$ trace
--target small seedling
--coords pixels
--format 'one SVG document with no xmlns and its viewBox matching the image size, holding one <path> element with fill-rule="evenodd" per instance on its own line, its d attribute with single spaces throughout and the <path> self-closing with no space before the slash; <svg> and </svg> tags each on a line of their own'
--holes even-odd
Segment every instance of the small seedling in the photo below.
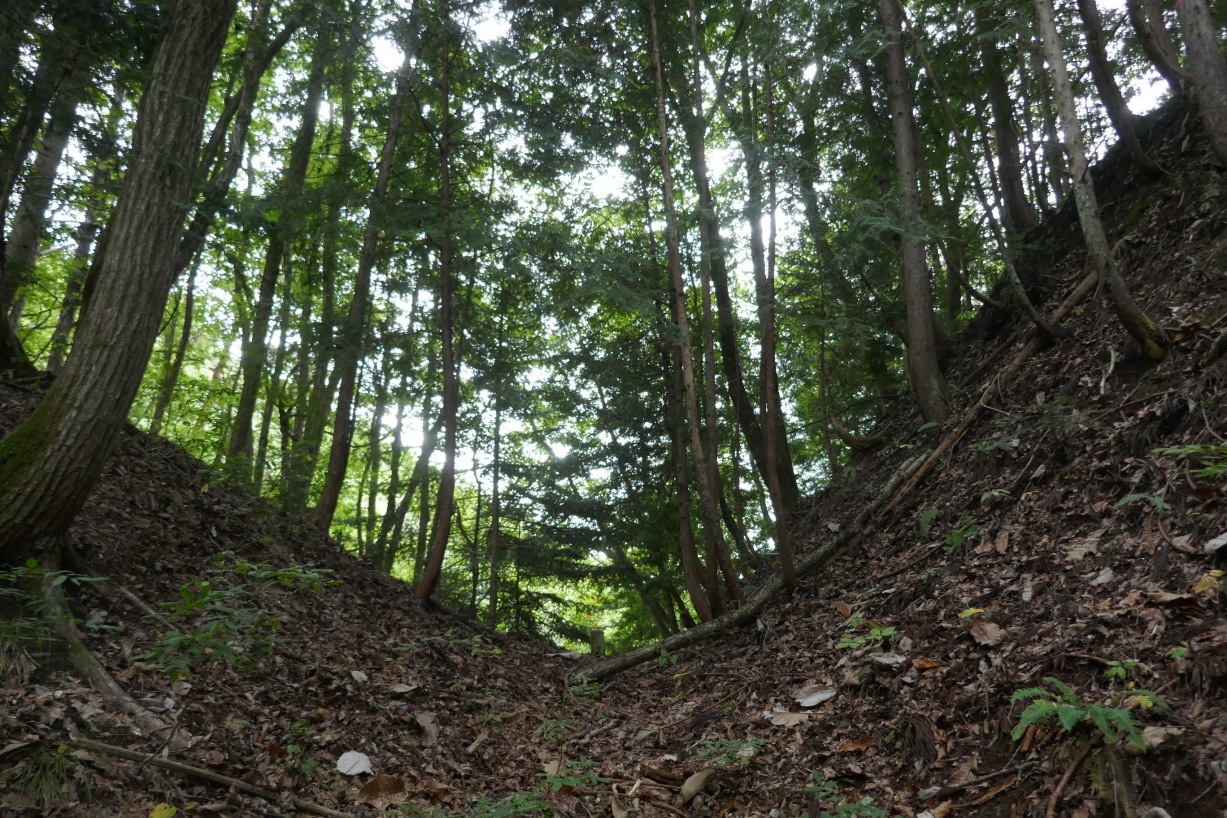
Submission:
<svg viewBox="0 0 1227 818">
<path fill-rule="evenodd" d="M 875 799 L 870 796 L 863 796 L 857 800 L 840 803 L 831 810 L 823 809 L 816 818 L 890 818 L 890 812 L 876 805 Z M 825 779 L 820 771 L 813 771 L 812 776 L 816 784 L 805 788 L 810 795 L 813 803 L 839 801 L 841 797 L 833 782 Z M 805 812 L 802 818 L 809 818 L 809 813 Z"/>
<path fill-rule="evenodd" d="M 1131 673 L 1132 669 L 1136 667 L 1138 662 L 1134 660 L 1129 660 L 1117 661 L 1113 660 L 1107 662 L 1108 667 L 1107 674 L 1109 678 L 1123 681 L 1127 679 Z"/>
<path fill-rule="evenodd" d="M 1166 655 L 1169 659 L 1176 660 L 1183 659 L 1188 653 L 1190 649 L 1186 646 L 1178 646 L 1168 651 Z"/>
<path fill-rule="evenodd" d="M 724 739 L 702 741 L 695 748 L 696 756 L 718 767 L 742 766 L 748 764 L 751 758 L 761 753 L 763 749 L 772 744 L 768 738 L 751 737 L 744 740 Z"/>
<path fill-rule="evenodd" d="M 1159 496 L 1140 493 L 1134 493 L 1126 496 L 1117 502 L 1117 507 L 1122 506 L 1135 501 L 1142 500 L 1148 502 L 1154 510 L 1161 514 L 1167 513 L 1169 509 L 1164 499 Z"/>
</svg>

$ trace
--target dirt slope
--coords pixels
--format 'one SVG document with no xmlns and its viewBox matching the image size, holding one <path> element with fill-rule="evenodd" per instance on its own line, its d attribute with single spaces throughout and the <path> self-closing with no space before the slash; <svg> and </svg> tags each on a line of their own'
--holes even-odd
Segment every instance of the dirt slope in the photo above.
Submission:
<svg viewBox="0 0 1227 818">
<path fill-rule="evenodd" d="M 408 588 L 373 573 L 300 520 L 283 518 L 232 486 L 207 484 L 200 465 L 166 442 L 131 432 L 72 534 L 82 558 L 114 584 L 81 590 L 79 616 L 117 630 L 92 630 L 88 643 L 134 697 L 180 723 L 174 747 L 135 732 L 129 719 L 52 662 L 5 686 L 0 714 L 0 815 L 148 815 L 163 802 L 187 814 L 285 815 L 310 805 L 347 814 L 516 815 L 865 815 L 1138 815 L 1155 806 L 1174 816 L 1222 816 L 1227 810 L 1226 630 L 1218 565 L 1202 549 L 1227 531 L 1227 475 L 1213 474 L 1216 458 L 1155 453 L 1156 447 L 1223 445 L 1227 432 L 1227 213 L 1222 176 L 1190 116 L 1174 108 L 1156 117 L 1154 154 L 1169 175 L 1145 180 L 1114 152 L 1097 172 L 1109 233 L 1135 296 L 1173 335 L 1173 353 L 1159 365 L 1145 364 L 1100 301 L 1090 299 L 1066 325 L 1072 332 L 1028 361 L 949 456 L 906 498 L 888 505 L 869 535 L 748 628 L 621 673 L 600 686 L 567 686 L 575 659 L 413 604 Z M 244 671 L 214 660 L 178 682 L 138 658 L 163 630 L 142 608 L 177 599 L 184 584 L 211 577 L 215 590 L 259 577 L 208 573 L 218 552 L 275 568 L 308 563 L 342 581 L 315 591 L 276 586 L 227 603 L 277 616 L 279 644 Z M 902 404 L 882 424 L 891 442 L 851 463 L 856 476 L 807 505 L 803 549 L 816 547 L 849 522 L 900 465 L 938 444 Z M 986 314 L 966 334 L 951 370 L 957 424 L 1026 339 L 1010 321 Z M 1029 266 L 1044 281 L 1050 311 L 1086 272 L 1072 209 L 1054 215 L 1034 236 Z M 76 736 L 147 752 L 278 792 L 272 801 L 96 749 L 56 752 Z M 1053 719 L 1010 737 L 1032 698 L 1011 702 L 1016 690 L 1042 688 L 1062 697 L 1048 677 L 1066 685 L 1068 733 Z M 65 767 L 56 805 L 14 786 L 49 758 Z M 0 425 L 7 429 L 32 407 L 34 396 L 5 387 L 0 393 Z M 348 750 L 366 754 L 374 774 L 341 775 L 335 763 Z M 1128 750 L 1121 713 L 1131 714 L 1147 752 Z M 1095 715 L 1120 739 L 1114 746 L 1082 714 Z"/>
</svg>

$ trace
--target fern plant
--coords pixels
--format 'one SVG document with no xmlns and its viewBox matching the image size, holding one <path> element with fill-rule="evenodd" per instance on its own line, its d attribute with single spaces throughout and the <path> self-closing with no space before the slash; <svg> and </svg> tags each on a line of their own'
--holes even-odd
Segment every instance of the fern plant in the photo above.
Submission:
<svg viewBox="0 0 1227 818">
<path fill-rule="evenodd" d="M 1030 701 L 1011 734 L 1014 740 L 1020 739 L 1029 727 L 1043 725 L 1055 720 L 1065 732 L 1072 733 L 1081 726 L 1092 727 L 1098 730 L 1108 744 L 1116 744 L 1122 734 L 1140 749 L 1146 750 L 1141 729 L 1128 708 L 1116 706 L 1107 706 L 1087 701 L 1069 686 L 1057 678 L 1045 677 L 1046 687 L 1028 688 L 1016 691 L 1011 698 L 1011 702 Z M 1139 706 L 1167 705 L 1164 700 L 1150 691 L 1136 690 L 1113 696 L 1117 703 L 1126 695 Z"/>
</svg>

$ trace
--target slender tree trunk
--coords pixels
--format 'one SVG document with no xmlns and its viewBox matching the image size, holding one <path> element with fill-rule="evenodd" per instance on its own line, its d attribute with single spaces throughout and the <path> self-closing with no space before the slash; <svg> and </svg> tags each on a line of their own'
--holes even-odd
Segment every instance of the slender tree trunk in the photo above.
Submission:
<svg viewBox="0 0 1227 818">
<path fill-rule="evenodd" d="M 154 58 L 149 81 L 139 107 L 129 167 L 110 229 L 111 238 L 102 269 L 102 282 L 65 367 L 31 417 L 0 441 L 0 564 L 15 564 L 30 556 L 55 555 L 54 543 L 68 528 L 97 479 L 125 421 L 151 353 L 170 286 L 174 252 L 183 231 L 182 202 L 188 200 L 201 137 L 205 107 L 214 68 L 223 48 L 236 0 L 182 0 L 176 3 Z"/>
<path fill-rule="evenodd" d="M 701 438 L 696 384 L 680 252 L 680 241 L 674 197 L 670 151 L 669 126 L 666 108 L 664 73 L 661 57 L 658 16 L 655 0 L 649 0 L 651 36 L 657 96 L 657 119 L 660 132 L 660 165 L 662 173 L 663 203 L 667 229 L 667 253 L 671 286 L 672 320 L 679 336 L 675 344 L 681 367 L 681 386 L 685 402 L 690 448 L 694 462 L 704 520 L 704 533 L 708 541 L 709 571 L 714 571 L 715 565 L 709 563 L 727 559 L 728 549 L 724 536 L 718 504 L 717 490 L 711 481 L 711 472 Z M 730 569 L 726 578 L 730 594 L 740 602 L 745 597 L 735 572 Z"/>
<path fill-rule="evenodd" d="M 1176 6 L 1187 52 L 1187 65 L 1193 77 L 1195 99 L 1216 155 L 1221 163 L 1227 164 L 1227 60 L 1224 56 L 1216 25 L 1211 14 L 1207 0 L 1182 0 Z"/>
<path fill-rule="evenodd" d="M 498 598 L 500 589 L 501 527 L 501 476 L 502 396 L 500 383 L 494 397 L 494 415 L 492 431 L 492 459 L 491 466 L 492 474 L 491 501 L 488 544 L 489 578 L 488 587 L 488 605 L 486 613 L 486 624 L 493 629 L 497 626 L 499 617 Z"/>
<path fill-rule="evenodd" d="M 72 86 L 64 88 L 53 103 L 43 139 L 27 177 L 22 197 L 17 208 L 5 251 L 3 291 L 0 295 L 0 304 L 13 306 L 10 322 L 14 331 L 18 331 L 20 307 L 14 303 L 16 292 L 32 280 L 41 247 L 46 221 L 46 214 L 62 157 L 77 119 L 77 100 L 80 90 L 76 82 Z"/>
<path fill-rule="evenodd" d="M 189 344 L 193 324 L 195 296 L 195 282 L 199 267 L 199 260 L 191 269 L 184 290 L 183 306 L 184 310 L 183 324 L 173 357 L 160 385 L 151 421 L 150 430 L 151 434 L 159 434 L 175 388 L 181 373 Z"/>
<path fill-rule="evenodd" d="M 304 187 L 317 128 L 320 103 L 322 96 L 327 53 L 321 38 L 314 55 L 298 132 L 291 149 L 283 184 L 283 212 L 271 228 L 256 304 L 253 313 L 251 338 L 242 349 L 240 364 L 242 382 L 227 448 L 227 457 L 234 474 L 250 476 L 252 452 L 252 421 L 267 354 L 267 337 L 278 276 L 281 272 L 288 241 L 300 227 L 301 219 L 296 217 L 296 212 L 301 206 L 298 201 Z"/>
<path fill-rule="evenodd" d="M 1004 220 L 1008 236 L 1019 236 L 1034 228 L 1037 223 L 1035 212 L 1027 198 L 1023 183 L 1021 151 L 1014 119 L 1014 107 L 1002 61 L 993 36 L 994 22 L 987 7 L 974 4 L 973 9 L 975 16 L 986 89 L 993 114 L 993 126 L 997 151 L 999 179 L 1004 201 Z"/>
<path fill-rule="evenodd" d="M 1051 77 L 1059 116 L 1062 123 L 1066 149 L 1070 157 L 1070 168 L 1079 218 L 1091 261 L 1106 286 L 1106 293 L 1110 306 L 1127 331 L 1139 345 L 1144 355 L 1151 360 L 1161 360 L 1167 353 L 1169 342 L 1164 330 L 1151 320 L 1133 300 L 1110 253 L 1085 152 L 1071 85 L 1054 18 L 1051 0 L 1034 0 L 1040 34 Z"/>
<path fill-rule="evenodd" d="M 1129 109 L 1114 76 L 1108 59 L 1100 15 L 1095 0 L 1076 0 L 1082 21 L 1087 45 L 1087 54 L 1092 78 L 1115 130 L 1136 165 L 1147 172 L 1158 174 L 1159 169 L 1143 148 L 1135 126 L 1136 118 Z"/>
<path fill-rule="evenodd" d="M 375 185 L 371 197 L 364 237 L 356 271 L 354 289 L 346 321 L 342 330 L 336 365 L 340 375 L 332 441 L 323 490 L 312 514 L 323 527 L 330 525 L 343 487 L 348 464 L 352 433 L 350 420 L 356 396 L 355 386 L 362 350 L 373 271 L 381 235 L 380 215 L 384 208 L 397 145 L 404 123 L 404 109 L 410 87 L 409 79 L 414 63 L 408 55 L 397 77 L 397 87 L 392 103 L 392 115 L 380 157 Z"/>
<path fill-rule="evenodd" d="M 791 594 L 798 585 L 795 573 L 789 509 L 784 501 L 778 476 L 779 431 L 783 426 L 781 403 L 777 382 L 775 312 L 776 224 L 776 171 L 772 167 L 769 184 L 770 231 L 766 263 L 758 282 L 761 347 L 761 404 L 763 408 L 766 443 L 768 486 L 774 515 L 777 546 L 785 586 Z M 774 139 L 774 105 L 770 61 L 764 65 L 764 94 L 766 98 L 766 132 L 769 146 Z"/>
<path fill-rule="evenodd" d="M 293 275 L 288 269 L 284 275 L 285 281 L 279 320 L 279 333 L 278 342 L 274 355 L 274 365 L 269 380 L 261 417 L 260 432 L 258 437 L 254 467 L 253 483 L 256 493 L 262 493 L 267 470 L 272 416 L 276 408 L 280 406 L 284 389 L 282 378 L 285 367 L 293 291 Z"/>
<path fill-rule="evenodd" d="M 453 206 L 451 183 L 451 132 L 450 91 L 451 45 L 449 36 L 445 33 L 442 39 L 443 61 L 440 80 L 441 92 L 439 151 L 441 224 L 439 255 L 440 262 L 439 305 L 443 383 L 442 415 L 444 422 L 444 458 L 436 500 L 433 534 L 429 554 L 415 593 L 418 599 L 424 601 L 430 598 L 439 583 L 454 511 L 455 465 L 458 426 L 459 390 L 454 349 L 454 326 L 453 303 L 454 277 L 451 215 Z"/>
<path fill-rule="evenodd" d="M 920 218 L 920 202 L 916 163 L 917 150 L 908 74 L 902 38 L 902 13 L 897 0 L 879 0 L 879 12 L 887 38 L 887 78 L 900 196 L 901 291 L 906 312 L 905 339 L 909 378 L 922 415 L 927 422 L 940 423 L 945 421 L 948 411 L 948 389 L 939 367 L 932 299 L 922 240 L 923 228 Z"/>
</svg>

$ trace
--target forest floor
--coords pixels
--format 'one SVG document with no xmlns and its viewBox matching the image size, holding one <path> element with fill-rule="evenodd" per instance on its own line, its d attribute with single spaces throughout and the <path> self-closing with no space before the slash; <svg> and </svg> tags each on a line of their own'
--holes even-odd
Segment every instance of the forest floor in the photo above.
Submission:
<svg viewBox="0 0 1227 818">
<path fill-rule="evenodd" d="M 1204 553 L 1226 534 L 1227 338 L 1227 182 L 1187 113 L 1171 109 L 1157 117 L 1151 150 L 1168 175 L 1146 179 L 1113 151 L 1096 175 L 1109 235 L 1134 295 L 1173 336 L 1172 353 L 1158 365 L 1142 361 L 1101 298 L 1090 297 L 1066 324 L 1071 332 L 1028 359 L 1008 382 L 1000 374 L 1027 339 L 1027 328 L 986 314 L 961 338 L 949 371 L 955 408 L 946 431 L 925 432 L 911 405 L 902 401 L 882 422 L 888 443 L 854 459 L 845 482 L 810 500 L 797 518 L 801 556 L 829 541 L 878 495 L 892 473 L 958 425 L 991 384 L 1001 387 L 962 440 L 914 490 L 887 503 L 864 535 L 745 628 L 623 671 L 597 684 L 570 684 L 569 675 L 589 662 L 414 603 L 410 587 L 374 572 L 301 520 L 286 517 L 234 486 L 208 483 L 207 469 L 168 442 L 130 430 L 71 534 L 77 553 L 107 582 L 74 590 L 89 647 L 136 700 L 178 724 L 170 743 L 153 736 L 47 656 L 35 669 L 8 652 L 0 720 L 0 815 L 168 816 L 213 814 L 747 816 L 1135 816 L 1157 806 L 1176 818 L 1227 815 L 1227 645 L 1221 560 Z M 275 617 L 279 642 L 243 670 L 215 660 L 175 681 L 144 655 L 173 627 L 148 615 L 202 579 L 216 592 L 243 581 L 247 592 L 219 599 L 247 626 Z M 1028 269 L 1043 276 L 1050 312 L 1087 272 L 1076 220 L 1068 207 L 1036 231 Z M 37 396 L 5 385 L 0 391 L 0 429 L 10 429 L 32 408 Z M 300 565 L 330 570 L 337 584 L 297 589 L 294 574 L 266 572 Z M 370 769 L 346 776 L 336 766 L 348 752 Z M 1154 451 L 1176 445 L 1201 447 L 1188 455 Z M 116 756 L 115 746 L 150 755 L 131 760 Z M 1025 712 L 1037 719 L 1011 739 Z"/>
</svg>

